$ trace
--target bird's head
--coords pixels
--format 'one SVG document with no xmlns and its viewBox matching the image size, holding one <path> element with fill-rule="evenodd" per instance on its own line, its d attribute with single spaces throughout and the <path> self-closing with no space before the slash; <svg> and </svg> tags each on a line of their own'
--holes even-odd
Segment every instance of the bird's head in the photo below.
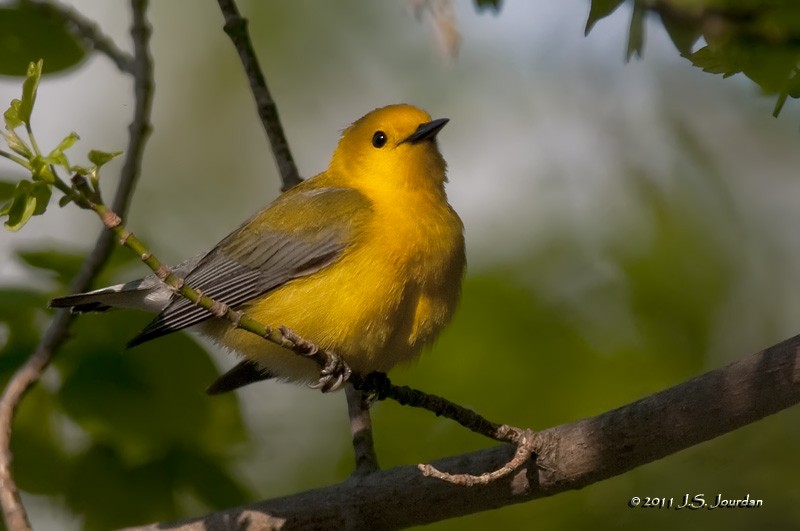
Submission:
<svg viewBox="0 0 800 531">
<path fill-rule="evenodd" d="M 422 189 L 431 187 L 441 191 L 446 180 L 446 165 L 436 143 L 436 135 L 449 120 L 445 119 L 432 120 L 428 113 L 411 105 L 399 104 L 373 110 L 344 130 L 340 141 L 331 161 L 330 170 L 358 187 L 389 190 L 407 188 Z"/>
</svg>

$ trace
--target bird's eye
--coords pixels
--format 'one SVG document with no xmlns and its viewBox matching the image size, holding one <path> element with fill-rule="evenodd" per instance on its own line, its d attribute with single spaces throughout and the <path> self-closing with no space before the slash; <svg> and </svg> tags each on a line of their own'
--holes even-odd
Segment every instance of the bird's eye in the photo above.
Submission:
<svg viewBox="0 0 800 531">
<path fill-rule="evenodd" d="M 373 134 L 372 140 L 372 145 L 376 148 L 382 148 L 386 144 L 387 140 L 387 135 L 382 131 L 378 131 Z"/>
</svg>

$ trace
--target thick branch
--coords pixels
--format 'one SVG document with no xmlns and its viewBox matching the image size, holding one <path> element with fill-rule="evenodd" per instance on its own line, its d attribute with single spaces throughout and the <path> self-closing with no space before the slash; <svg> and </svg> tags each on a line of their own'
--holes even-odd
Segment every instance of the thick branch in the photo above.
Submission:
<svg viewBox="0 0 800 531">
<path fill-rule="evenodd" d="M 531 461 L 516 473 L 491 483 L 467 488 L 423 476 L 416 466 L 407 466 L 349 479 L 337 485 L 223 511 L 201 518 L 171 525 L 157 524 L 139 529 L 183 529 L 187 530 L 260 529 L 279 526 L 283 529 L 317 528 L 334 529 L 367 527 L 391 529 L 424 524 L 553 495 L 569 490 L 582 488 L 729 432 L 800 402 L 800 336 L 796 336 L 764 351 L 635 402 L 592 418 L 558 426 L 535 434 L 536 462 Z M 477 474 L 502 467 L 515 452 L 512 446 L 504 445 L 485 450 L 443 459 L 433 463 L 438 469 L 452 472 Z"/>
<path fill-rule="evenodd" d="M 287 190 L 302 181 L 295 164 L 278 115 L 277 107 L 267 87 L 265 78 L 257 60 L 247 29 L 247 20 L 241 16 L 234 0 L 218 0 L 219 5 L 225 19 L 224 31 L 231 39 L 238 53 L 249 82 L 255 101 L 258 113 L 270 143 L 283 183 L 282 190 Z"/>
</svg>

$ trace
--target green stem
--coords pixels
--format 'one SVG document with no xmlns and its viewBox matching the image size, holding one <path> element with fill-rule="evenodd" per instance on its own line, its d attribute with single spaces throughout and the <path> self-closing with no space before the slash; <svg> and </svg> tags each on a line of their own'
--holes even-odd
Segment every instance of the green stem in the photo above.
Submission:
<svg viewBox="0 0 800 531">
<path fill-rule="evenodd" d="M 231 308 L 225 304 L 216 301 L 188 285 L 150 252 L 144 243 L 140 240 L 122 224 L 121 218 L 112 210 L 103 204 L 92 200 L 92 198 L 81 192 L 82 184 L 75 179 L 85 179 L 77 176 L 73 180 L 76 184 L 75 189 L 70 189 L 66 192 L 80 205 L 84 205 L 95 212 L 101 219 L 104 225 L 115 234 L 120 244 L 132 250 L 156 275 L 163 282 L 177 292 L 197 305 L 209 311 L 212 315 L 226 319 L 236 327 L 258 335 L 263 338 L 285 348 L 303 354 L 308 354 L 305 346 L 288 338 L 280 329 L 266 326 L 244 314 Z"/>
<path fill-rule="evenodd" d="M 23 158 L 0 149 L 0 156 L 8 159 L 22 166 L 30 171 L 31 169 L 29 162 Z"/>
<path fill-rule="evenodd" d="M 42 155 L 40 151 L 31 127 L 30 123 L 25 123 L 28 136 L 30 140 L 31 145 L 36 155 L 41 157 Z"/>
</svg>

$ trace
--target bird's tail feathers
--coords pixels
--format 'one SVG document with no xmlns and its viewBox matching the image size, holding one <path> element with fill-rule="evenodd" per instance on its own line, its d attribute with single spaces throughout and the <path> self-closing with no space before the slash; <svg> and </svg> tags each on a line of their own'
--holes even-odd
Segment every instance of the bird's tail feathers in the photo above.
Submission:
<svg viewBox="0 0 800 531">
<path fill-rule="evenodd" d="M 159 281 L 154 281 L 150 277 L 122 284 L 116 285 L 84 293 L 75 294 L 56 298 L 50 301 L 49 306 L 53 308 L 70 308 L 73 313 L 100 312 L 115 308 L 123 308 L 144 310 L 154 312 L 160 312 L 167 304 L 171 295 L 171 291 Z"/>
<path fill-rule="evenodd" d="M 136 309 L 158 313 L 166 307 L 172 295 L 171 290 L 154 275 L 150 275 L 144 278 L 88 292 L 59 297 L 50 301 L 49 306 L 53 308 L 70 308 L 73 313 L 100 312 L 115 308 Z M 174 267 L 172 271 L 180 277 L 185 277 L 197 264 L 204 257 L 204 253 L 187 260 Z"/>
</svg>

